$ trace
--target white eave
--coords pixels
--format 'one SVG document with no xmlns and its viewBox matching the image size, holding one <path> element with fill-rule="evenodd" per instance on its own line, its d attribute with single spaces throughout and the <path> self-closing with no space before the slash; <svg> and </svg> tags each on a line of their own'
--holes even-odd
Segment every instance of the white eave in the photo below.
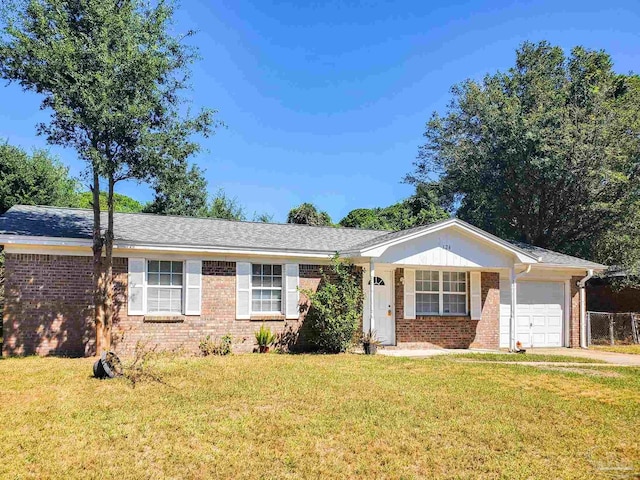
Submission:
<svg viewBox="0 0 640 480">
<path fill-rule="evenodd" d="M 382 237 L 381 241 L 366 247 L 342 252 L 343 256 L 356 257 L 379 257 L 390 247 L 446 229 L 451 228 L 457 228 L 497 248 L 515 255 L 519 262 L 525 264 L 535 264 L 540 263 L 541 259 L 499 238 L 467 223 L 458 219 L 454 218 L 441 222 L 427 226 L 412 233 L 386 240 Z"/>
<path fill-rule="evenodd" d="M 292 257 L 327 259 L 336 253 L 318 250 L 303 250 L 268 248 L 252 248 L 225 246 L 177 245 L 143 243 L 115 240 L 114 245 L 114 250 L 150 251 L 165 252 L 206 253 L 213 254 L 218 253 L 228 255 L 284 256 Z M 92 240 L 86 239 L 34 236 L 12 235 L 0 235 L 0 245 L 14 245 L 39 247 L 71 247 L 92 249 Z"/>
</svg>

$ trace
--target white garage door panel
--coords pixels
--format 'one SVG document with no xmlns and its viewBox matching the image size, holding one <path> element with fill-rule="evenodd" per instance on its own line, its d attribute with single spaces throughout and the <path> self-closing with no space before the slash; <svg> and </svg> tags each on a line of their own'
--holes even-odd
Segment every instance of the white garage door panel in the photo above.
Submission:
<svg viewBox="0 0 640 480">
<path fill-rule="evenodd" d="M 518 304 L 517 313 L 517 340 L 521 342 L 524 347 L 554 347 L 563 345 L 563 326 L 564 284 L 556 282 L 519 282 L 517 289 L 517 300 Z"/>
</svg>

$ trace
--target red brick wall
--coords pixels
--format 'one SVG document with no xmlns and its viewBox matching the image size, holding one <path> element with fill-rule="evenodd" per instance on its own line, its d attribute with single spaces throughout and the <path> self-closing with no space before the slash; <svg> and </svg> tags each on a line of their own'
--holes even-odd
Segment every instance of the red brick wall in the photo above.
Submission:
<svg viewBox="0 0 640 480">
<path fill-rule="evenodd" d="M 7 253 L 5 258 L 6 266 L 5 294 L 6 300 L 3 318 L 3 355 L 50 355 L 81 356 L 93 354 L 95 336 L 92 319 L 92 270 L 91 257 L 51 256 Z"/>
<path fill-rule="evenodd" d="M 571 302 L 569 333 L 569 347 L 574 348 L 580 348 L 580 300 L 579 289 L 576 283 L 581 280 L 584 276 L 573 276 L 570 281 L 571 289 Z"/>
<path fill-rule="evenodd" d="M 82 356 L 93 354 L 95 335 L 92 318 L 92 273 L 90 257 L 6 254 L 6 303 L 4 318 L 5 341 L 3 347 L 3 355 L 21 355 L 25 354 Z M 115 351 L 125 355 L 130 354 L 139 340 L 150 346 L 158 345 L 160 349 L 182 349 L 196 353 L 200 340 L 207 335 L 218 337 L 230 333 L 234 340 L 234 351 L 251 351 L 254 347 L 254 333 L 264 321 L 275 332 L 288 332 L 292 348 L 304 346 L 305 338 L 296 334 L 304 318 L 304 313 L 297 320 L 286 320 L 282 317 L 267 317 L 256 320 L 236 320 L 235 315 L 235 262 L 203 261 L 202 284 L 202 315 L 168 317 L 163 320 L 127 315 L 127 258 L 114 258 L 114 267 L 116 298 L 116 312 L 113 331 Z M 319 267 L 314 265 L 300 265 L 300 287 L 316 289 L 320 281 Z"/>
<path fill-rule="evenodd" d="M 476 348 L 499 348 L 499 327 L 500 305 L 499 274 L 492 272 L 481 272 L 482 309 L 481 320 L 477 323 L 476 336 L 470 347 Z"/>
<path fill-rule="evenodd" d="M 396 343 L 413 343 L 446 348 L 499 348 L 499 314 L 500 306 L 499 283 L 499 273 L 482 272 L 481 278 L 482 286 L 482 315 L 481 320 L 471 320 L 469 316 L 419 316 L 415 319 L 404 319 L 404 287 L 400 281 L 404 274 L 404 269 L 398 268 L 395 273 L 395 302 L 396 324 Z"/>
</svg>

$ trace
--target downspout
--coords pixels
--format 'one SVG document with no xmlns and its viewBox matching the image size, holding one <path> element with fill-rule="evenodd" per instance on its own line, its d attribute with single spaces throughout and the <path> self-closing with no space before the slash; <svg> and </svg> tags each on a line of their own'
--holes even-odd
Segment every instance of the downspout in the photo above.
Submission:
<svg viewBox="0 0 640 480">
<path fill-rule="evenodd" d="M 588 348 L 587 344 L 586 323 L 586 282 L 593 277 L 594 273 L 592 269 L 587 270 L 587 275 L 577 282 L 577 285 L 579 289 L 580 313 L 579 324 L 580 322 L 580 348 Z"/>
<path fill-rule="evenodd" d="M 516 316 L 517 304 L 517 280 L 521 277 L 529 273 L 531 270 L 532 265 L 528 263 L 526 270 L 517 274 L 515 272 L 515 267 L 511 267 L 511 297 L 510 320 L 510 351 L 516 351 L 517 326 Z"/>
<path fill-rule="evenodd" d="M 374 294 L 375 284 L 374 280 L 375 276 L 375 270 L 374 259 L 370 257 L 370 306 L 369 304 L 370 310 L 370 325 L 369 334 L 375 330 L 375 325 L 374 312 L 375 308 L 374 303 Z"/>
</svg>

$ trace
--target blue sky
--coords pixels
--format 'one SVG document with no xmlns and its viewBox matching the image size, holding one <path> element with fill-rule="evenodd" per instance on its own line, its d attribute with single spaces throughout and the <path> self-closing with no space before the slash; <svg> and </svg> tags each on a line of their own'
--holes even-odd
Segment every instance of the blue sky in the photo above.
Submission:
<svg viewBox="0 0 640 480">
<path fill-rule="evenodd" d="M 638 71 L 640 56 L 640 4 L 636 1 L 445 2 L 307 1 L 182 0 L 175 27 L 178 33 L 193 28 L 199 32 L 192 42 L 200 47 L 202 60 L 193 67 L 193 91 L 187 92 L 194 106 L 219 109 L 219 118 L 229 126 L 203 142 L 206 151 L 193 160 L 205 169 L 211 193 L 220 186 L 242 203 L 250 217 L 254 211 L 273 213 L 275 221 L 284 221 L 290 208 L 305 201 L 316 203 L 337 221 L 353 208 L 386 206 L 411 194 L 411 187 L 400 182 L 412 167 L 427 119 L 434 110 L 443 111 L 450 97 L 450 86 L 467 78 L 481 78 L 485 73 L 508 69 L 514 62 L 514 51 L 524 40 L 547 40 L 568 50 L 576 44 L 608 51 L 618 72 Z M 36 135 L 35 125 L 49 116 L 39 109 L 39 98 L 14 86 L 0 88 L 0 137 L 28 149 L 48 147 L 78 176 L 84 166 L 72 151 L 46 146 L 45 139 Z M 145 185 L 124 184 L 117 190 L 145 202 L 152 193 Z"/>
</svg>

